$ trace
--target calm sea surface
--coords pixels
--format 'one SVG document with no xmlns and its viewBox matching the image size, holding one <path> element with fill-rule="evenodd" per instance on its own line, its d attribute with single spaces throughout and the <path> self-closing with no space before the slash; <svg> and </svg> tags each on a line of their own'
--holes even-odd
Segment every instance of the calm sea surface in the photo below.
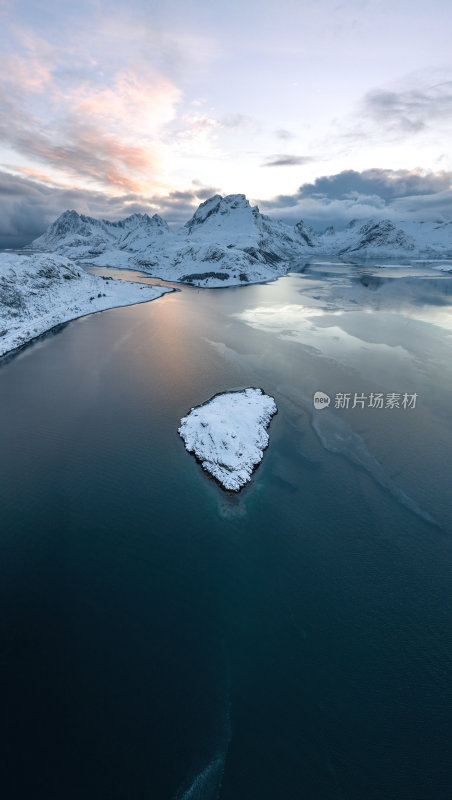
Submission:
<svg viewBox="0 0 452 800">
<path fill-rule="evenodd" d="M 452 421 L 452 275 L 423 266 L 383 268 L 313 262 L 272 284 L 217 290 L 186 288 L 153 302 L 85 317 L 34 343 L 0 366 L 0 642 L 1 700 L 0 794 L 6 800 L 382 800 L 449 800 L 452 796 Z M 180 417 L 216 392 L 257 385 L 275 398 L 279 412 L 270 425 L 270 445 L 251 483 L 238 496 L 224 493 L 185 450 L 177 431 Z M 415 395 L 415 408 L 369 407 L 369 396 L 379 394 Z M 314 410 L 312 397 L 319 390 L 332 397 L 329 409 Z M 350 395 L 349 408 L 335 408 L 336 394 Z M 138 273 L 114 272 L 115 276 L 139 279 Z M 366 398 L 353 407 L 355 393 Z"/>
</svg>

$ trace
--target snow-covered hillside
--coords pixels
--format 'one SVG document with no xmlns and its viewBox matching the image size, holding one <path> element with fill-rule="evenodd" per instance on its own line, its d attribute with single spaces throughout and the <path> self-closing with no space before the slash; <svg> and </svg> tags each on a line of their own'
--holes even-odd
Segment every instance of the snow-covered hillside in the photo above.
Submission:
<svg viewBox="0 0 452 800">
<path fill-rule="evenodd" d="M 35 249 L 56 252 L 82 262 L 103 266 L 134 267 L 168 280 L 190 282 L 202 286 L 223 286 L 269 280 L 285 273 L 291 266 L 312 256 L 332 256 L 349 259 L 452 257 L 452 222 L 404 222 L 396 225 L 388 219 L 362 221 L 352 220 L 344 230 L 336 232 L 331 225 L 320 235 L 303 221 L 291 226 L 262 214 L 256 206 L 252 206 L 243 194 L 224 196 L 216 195 L 201 204 L 190 220 L 179 230 L 173 232 L 159 215 L 136 214 L 114 223 L 66 211 L 30 246 Z"/>
<path fill-rule="evenodd" d="M 152 300 L 171 290 L 166 288 L 109 279 L 105 280 L 87 273 L 72 261 L 64 257 L 49 254 L 25 256 L 4 253 L 0 255 L 0 356 L 20 346 L 57 325 L 96 311 Z"/>
<path fill-rule="evenodd" d="M 311 236 L 312 252 L 318 255 L 325 255 L 356 259 L 390 258 L 437 257 L 452 257 L 452 222 L 433 222 L 405 221 L 396 225 L 388 219 L 377 220 L 373 219 L 366 221 L 351 220 L 343 231 L 335 231 L 333 226 L 328 226 L 322 234 Z"/>
<path fill-rule="evenodd" d="M 424 222 L 407 221 L 402 223 L 403 231 L 414 240 L 416 250 L 420 256 L 431 257 L 438 257 L 436 256 L 448 257 L 452 257 L 452 220 L 450 221 Z"/>
<path fill-rule="evenodd" d="M 371 220 L 362 224 L 352 220 L 343 232 L 337 233 L 330 231 L 319 238 L 318 250 L 328 254 L 354 256 L 369 258 L 382 256 L 391 257 L 391 255 L 400 256 L 401 254 L 412 255 L 416 248 L 415 242 L 412 236 L 407 235 L 402 229 L 397 227 L 390 220 Z"/>
</svg>

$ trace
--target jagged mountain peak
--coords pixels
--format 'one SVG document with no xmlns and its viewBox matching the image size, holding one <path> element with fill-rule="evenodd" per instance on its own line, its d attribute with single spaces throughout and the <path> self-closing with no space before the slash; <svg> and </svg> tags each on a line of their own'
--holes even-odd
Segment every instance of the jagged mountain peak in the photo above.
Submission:
<svg viewBox="0 0 452 800">
<path fill-rule="evenodd" d="M 304 222 L 304 220 L 300 220 L 294 227 L 296 235 L 300 237 L 309 247 L 314 247 L 315 232 L 313 228 Z"/>
<path fill-rule="evenodd" d="M 212 215 L 217 213 L 221 208 L 223 198 L 217 194 L 208 199 L 199 205 L 199 206 L 191 218 L 185 225 L 189 230 L 196 225 L 201 224 Z"/>
<path fill-rule="evenodd" d="M 225 203 L 232 209 L 240 208 L 251 208 L 250 204 L 248 200 L 244 194 L 232 194 L 224 197 L 223 199 Z"/>
<path fill-rule="evenodd" d="M 168 228 L 169 227 L 167 223 L 159 214 L 155 213 L 154 214 L 151 218 L 151 222 L 162 227 Z"/>
<path fill-rule="evenodd" d="M 60 237 L 75 233 L 81 233 L 86 234 L 93 226 L 98 227 L 102 224 L 100 220 L 81 214 L 72 209 L 64 212 L 49 226 L 48 233 L 51 236 L 55 236 Z"/>
<path fill-rule="evenodd" d="M 162 217 L 156 213 L 151 217 L 146 213 L 139 213 L 137 212 L 124 219 L 112 224 L 121 227 L 133 228 L 138 227 L 158 227 L 168 229 L 168 225 Z"/>
<path fill-rule="evenodd" d="M 372 218 L 364 223 L 361 227 L 359 231 L 362 234 L 366 233 L 372 230 L 379 231 L 387 231 L 387 232 L 391 231 L 396 230 L 396 226 L 387 218 L 379 220 Z"/>
<path fill-rule="evenodd" d="M 139 222 L 144 221 L 148 221 L 151 219 L 147 213 L 143 213 L 135 212 L 124 219 L 124 222 L 129 221 L 134 221 Z"/>
<path fill-rule="evenodd" d="M 81 216 L 76 210 L 72 209 L 68 209 L 62 213 L 58 218 L 59 220 L 68 219 L 76 219 L 80 217 Z"/>
<path fill-rule="evenodd" d="M 239 209 L 246 210 L 259 214 L 259 209 L 256 207 L 251 207 L 249 202 L 244 194 L 236 194 L 224 196 L 216 194 L 199 205 L 199 207 L 188 222 L 184 226 L 191 232 L 195 227 L 204 223 L 211 217 L 215 215 L 227 215 Z"/>
<path fill-rule="evenodd" d="M 342 252 L 370 251 L 380 249 L 382 253 L 385 248 L 389 248 L 396 252 L 404 251 L 409 252 L 415 250 L 415 242 L 412 236 L 408 235 L 404 230 L 398 227 L 390 220 L 386 218 L 381 220 L 371 219 L 364 223 L 360 228 L 358 232 L 359 240 L 346 247 Z"/>
<path fill-rule="evenodd" d="M 123 219 L 113 221 L 98 219 L 79 213 L 73 209 L 64 211 L 48 228 L 46 232 L 36 241 L 41 245 L 41 242 L 65 239 L 72 236 L 88 238 L 103 236 L 108 238 L 122 236 L 124 231 L 155 231 L 161 233 L 169 231 L 169 227 L 165 220 L 159 215 L 155 214 L 151 217 L 146 213 L 135 213 Z"/>
</svg>

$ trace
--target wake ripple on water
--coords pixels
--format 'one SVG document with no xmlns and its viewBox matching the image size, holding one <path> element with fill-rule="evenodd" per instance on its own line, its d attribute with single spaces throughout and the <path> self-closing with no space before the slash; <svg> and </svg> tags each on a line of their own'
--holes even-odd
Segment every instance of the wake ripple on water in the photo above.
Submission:
<svg viewBox="0 0 452 800">
<path fill-rule="evenodd" d="M 231 682 L 225 645 L 222 641 L 225 672 L 223 694 L 222 692 L 223 708 L 219 720 L 217 740 L 210 754 L 210 758 L 206 759 L 207 763 L 201 770 L 197 764 L 193 770 L 191 775 L 175 795 L 174 800 L 219 800 L 225 766 L 232 734 L 231 713 Z M 199 769 L 196 773 L 194 769 Z"/>
<path fill-rule="evenodd" d="M 389 491 L 395 499 L 415 514 L 431 524 L 438 525 L 431 515 L 419 506 L 417 502 L 402 491 L 389 476 L 382 465 L 369 451 L 362 437 L 355 433 L 345 421 L 338 416 L 325 409 L 315 415 L 312 422 L 312 426 L 320 441 L 326 450 L 343 456 L 369 473 L 378 484 Z"/>
<path fill-rule="evenodd" d="M 175 800 L 218 800 L 224 770 L 226 753 L 223 753 L 214 759 L 200 772 L 195 777 L 190 786 L 181 793 L 176 794 Z"/>
</svg>

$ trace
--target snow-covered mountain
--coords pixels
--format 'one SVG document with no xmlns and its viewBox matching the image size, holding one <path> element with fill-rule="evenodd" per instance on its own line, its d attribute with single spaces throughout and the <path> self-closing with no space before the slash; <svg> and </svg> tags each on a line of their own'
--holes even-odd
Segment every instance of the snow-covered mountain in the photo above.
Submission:
<svg viewBox="0 0 452 800">
<path fill-rule="evenodd" d="M 308 247 L 292 227 L 261 214 L 257 206 L 252 206 L 243 194 L 224 196 L 217 195 L 202 203 L 180 233 L 180 240 L 185 235 L 185 240 L 178 249 L 175 264 L 183 267 L 182 279 L 194 279 L 197 274 L 210 271 L 223 274 L 220 280 L 230 283 L 265 280 L 284 274 L 292 260 L 302 257 Z"/>
<path fill-rule="evenodd" d="M 112 222 L 78 214 L 75 210 L 65 212 L 54 222 L 50 225 L 46 232 L 32 243 L 33 248 L 39 250 L 53 251 L 77 259 L 95 257 L 112 249 L 124 250 L 132 252 L 140 252 L 149 247 L 152 242 L 169 233 L 168 224 L 156 213 L 152 218 L 145 214 L 135 214 L 116 222 Z"/>
<path fill-rule="evenodd" d="M 323 233 L 312 237 L 313 251 L 317 255 L 328 255 L 353 259 L 394 258 L 432 258 L 452 257 L 452 222 L 432 222 L 404 221 L 396 225 L 388 219 L 377 220 L 373 219 L 363 222 L 355 219 L 350 222 L 343 231 L 335 231 L 334 226 L 328 226 Z"/>
<path fill-rule="evenodd" d="M 404 221 L 402 224 L 403 231 L 414 240 L 415 248 L 420 255 L 426 257 L 452 257 L 452 221 L 441 221 L 429 222 Z"/>
<path fill-rule="evenodd" d="M 115 223 L 78 214 L 74 211 L 66 211 L 30 246 L 34 249 L 54 252 L 68 256 L 80 262 L 103 266 L 137 267 L 156 276 L 171 280 L 192 282 L 204 286 L 221 286 L 272 279 L 286 272 L 290 264 L 313 250 L 310 239 L 314 232 L 302 223 L 293 227 L 261 214 L 257 206 L 251 206 L 244 195 L 214 196 L 200 205 L 190 220 L 178 231 L 172 231 L 161 217 L 137 214 Z"/>
<path fill-rule="evenodd" d="M 159 215 L 136 214 L 116 222 L 96 219 L 67 210 L 30 246 L 34 249 L 55 252 L 82 262 L 102 266 L 136 267 L 155 276 L 170 280 L 191 282 L 201 286 L 220 286 L 268 280 L 285 273 L 290 266 L 318 254 L 353 259 L 407 257 L 452 257 L 452 222 L 425 223 L 409 222 L 396 225 L 388 219 L 361 221 L 352 220 L 344 231 L 335 231 L 332 225 L 319 235 L 303 220 L 292 226 L 264 215 L 241 194 L 224 196 L 216 195 L 201 204 L 191 218 L 181 229 L 173 232 Z"/>
<path fill-rule="evenodd" d="M 336 232 L 332 226 L 326 229 L 323 235 L 318 237 L 315 244 L 316 252 L 331 255 L 352 257 L 371 258 L 387 257 L 404 255 L 411 256 L 417 249 L 415 239 L 402 229 L 394 225 L 390 220 L 369 220 L 363 224 L 353 219 L 343 231 Z"/>
</svg>

